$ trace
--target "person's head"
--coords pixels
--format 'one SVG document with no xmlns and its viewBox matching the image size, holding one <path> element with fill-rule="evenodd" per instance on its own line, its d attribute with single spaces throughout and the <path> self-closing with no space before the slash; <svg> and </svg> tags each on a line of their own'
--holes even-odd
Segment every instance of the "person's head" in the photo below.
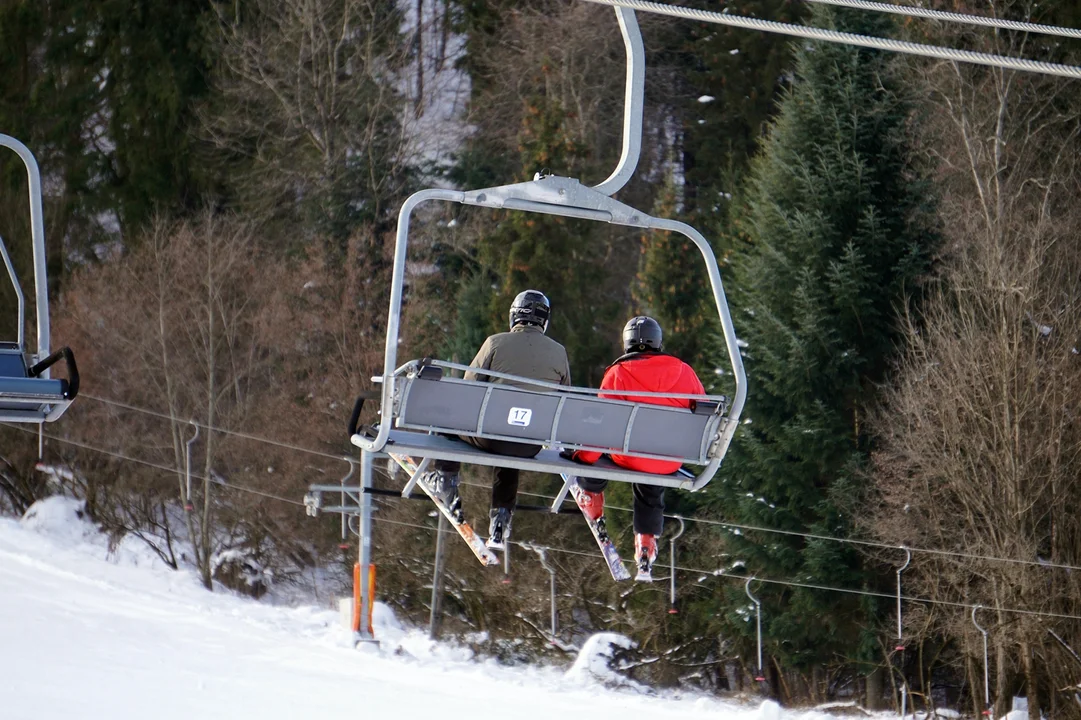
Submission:
<svg viewBox="0 0 1081 720">
<path fill-rule="evenodd" d="M 527 290 L 518 294 L 511 305 L 509 315 L 509 324 L 511 329 L 519 325 L 532 325 L 540 327 L 542 332 L 546 332 L 551 312 L 548 298 L 541 292 L 534 290 Z"/>
<path fill-rule="evenodd" d="M 637 316 L 629 319 L 622 332 L 624 353 L 652 351 L 661 351 L 663 347 L 662 342 L 662 330 L 658 322 L 649 316 Z"/>
</svg>

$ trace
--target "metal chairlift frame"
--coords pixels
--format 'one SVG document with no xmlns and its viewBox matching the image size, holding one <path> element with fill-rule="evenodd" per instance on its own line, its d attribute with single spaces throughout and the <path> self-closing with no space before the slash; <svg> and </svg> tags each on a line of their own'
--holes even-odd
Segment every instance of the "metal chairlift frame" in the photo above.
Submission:
<svg viewBox="0 0 1081 720">
<path fill-rule="evenodd" d="M 16 343 L 0 342 L 0 361 L 6 361 L 0 372 L 0 421 L 40 423 L 55 421 L 64 413 L 78 393 L 79 376 L 72 352 L 66 347 L 54 353 L 50 352 L 50 332 L 45 244 L 40 172 L 34 156 L 25 144 L 12 137 L 0 133 L 0 146 L 10 148 L 20 157 L 27 171 L 33 254 L 36 314 L 37 353 L 29 353 L 26 348 L 25 327 L 25 298 L 10 257 L 0 238 L 0 254 L 16 295 L 18 322 Z M 50 376 L 51 366 L 62 359 L 66 362 L 69 376 L 67 380 L 53 380 Z M 22 374 L 14 375 L 9 372 L 11 364 L 16 366 L 15 355 Z"/>
<path fill-rule="evenodd" d="M 686 223 L 652 216 L 611 198 L 631 179 L 640 157 L 645 76 L 645 52 L 635 13 L 631 9 L 616 7 L 614 11 L 625 43 L 627 61 L 622 149 L 618 164 L 608 179 L 590 188 L 571 178 L 538 174 L 533 181 L 470 191 L 428 189 L 412 194 L 404 203 L 399 214 L 393 265 L 383 374 L 372 379 L 381 383 L 379 430 L 356 432 L 364 395 L 356 404 L 349 430 L 351 442 L 361 449 L 359 487 L 345 489 L 357 505 L 322 508 L 321 492 L 342 489 L 313 484 L 304 502 L 312 516 L 322 510 L 359 516 L 359 618 L 369 616 L 369 569 L 371 558 L 373 460 L 394 452 L 417 457 L 419 467 L 401 493 L 407 496 L 424 468 L 434 459 L 452 459 L 469 463 L 562 473 L 565 485 L 550 510 L 557 512 L 576 476 L 595 476 L 622 481 L 676 487 L 693 491 L 705 486 L 716 472 L 732 440 L 747 396 L 746 378 L 715 255 L 703 235 Z M 421 378 L 421 370 L 430 365 L 453 367 L 452 363 L 413 361 L 398 367 L 397 353 L 410 223 L 414 210 L 431 201 L 455 202 L 468 205 L 539 213 L 677 233 L 692 241 L 704 257 L 736 387 L 732 399 L 705 395 L 699 399 L 723 404 L 728 416 L 722 418 L 716 438 L 709 444 L 710 459 L 697 477 L 682 472 L 669 476 L 630 472 L 610 463 L 605 467 L 507 457 L 473 449 L 463 443 L 415 430 L 394 430 L 396 393 L 405 383 Z M 540 387 L 537 391 L 563 397 L 572 393 L 582 396 L 597 396 L 597 389 L 560 387 L 548 390 Z M 362 619 L 356 638 L 358 642 L 375 642 Z M 502 376 L 537 387 L 535 379 Z"/>
<path fill-rule="evenodd" d="M 654 217 L 609 197 L 630 181 L 639 160 L 641 145 L 645 68 L 644 49 L 634 10 L 616 7 L 615 12 L 625 44 L 627 61 L 622 151 L 619 162 L 609 178 L 591 188 L 572 178 L 538 174 L 533 181 L 468 191 L 429 189 L 416 192 L 403 203 L 398 221 L 389 307 L 383 375 L 373 378 L 382 384 L 379 426 L 373 437 L 362 433 L 353 433 L 350 440 L 366 454 L 384 452 L 389 440 L 400 445 L 401 431 L 392 431 L 396 384 L 411 365 L 396 366 L 409 230 L 413 212 L 430 201 L 453 202 L 496 209 L 507 209 L 607 222 L 612 224 L 679 233 L 697 245 L 705 261 L 729 356 L 735 387 L 713 458 L 693 481 L 609 469 L 597 475 L 617 480 L 679 487 L 693 491 L 705 486 L 717 470 L 735 432 L 746 397 L 746 378 L 715 255 L 706 239 L 696 229 L 680 221 Z M 436 447 L 412 448 L 413 453 L 425 452 L 424 457 L 455 459 L 478 464 L 505 465 L 556 473 L 551 464 L 528 459 L 479 454 L 464 445 L 462 453 Z M 563 388 L 554 392 L 598 393 L 597 389 Z M 589 466 L 575 466 L 575 475 L 592 476 Z M 707 400 L 729 400 L 706 395 Z"/>
</svg>

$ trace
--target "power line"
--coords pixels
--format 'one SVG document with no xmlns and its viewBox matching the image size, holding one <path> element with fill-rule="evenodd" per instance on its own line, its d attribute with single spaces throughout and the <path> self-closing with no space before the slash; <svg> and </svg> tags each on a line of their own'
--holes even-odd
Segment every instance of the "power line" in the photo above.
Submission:
<svg viewBox="0 0 1081 720">
<path fill-rule="evenodd" d="M 950 48 L 798 25 L 777 22 L 725 13 L 713 12 L 641 0 L 584 0 L 591 3 L 615 7 L 624 7 L 645 12 L 698 21 L 744 28 L 810 39 L 891 51 L 907 54 L 1059 76 L 1081 80 L 1081 67 Z"/>
<path fill-rule="evenodd" d="M 913 553 L 1008 564 L 1075 571 L 1081 571 L 1081 566 L 1045 561 L 1038 561 L 982 555 L 971 553 L 891 544 L 875 541 L 852 538 L 844 538 L 819 534 L 785 530 L 723 521 L 700 517 L 665 514 L 666 519 L 681 519 L 685 521 L 752 532 L 759 532 L 875 548 L 885 550 L 902 551 L 907 550 Z M 350 458 L 307 448 L 247 433 L 212 426 L 192 420 L 196 425 L 226 435 L 232 435 L 249 440 L 335 460 L 349 462 Z M 102 403 L 176 422 L 185 422 L 169 414 L 90 394 L 81 393 L 86 397 Z M 520 495 L 554 500 L 556 496 L 520 491 Z M 606 505 L 607 509 L 629 513 L 633 512 L 632 508 L 610 505 Z M 389 479 L 391 473 L 381 467 L 372 467 Z M 479 483 L 463 482 L 462 485 L 487 488 Z"/>
<path fill-rule="evenodd" d="M 50 434 L 42 434 L 48 439 L 107 455 L 122 460 L 139 464 L 173 474 L 182 472 L 177 468 L 140 459 L 118 452 Z M 768 584 L 889 599 L 896 600 L 896 595 L 885 593 L 774 579 L 754 576 L 753 580 Z M 220 486 L 293 505 L 304 506 L 302 502 L 211 478 L 210 482 Z M 1055 619 L 1081 620 L 1081 616 L 1011 608 L 994 608 L 1002 612 Z M 746 581 L 746 577 L 728 574 L 721 569 L 710 570 L 676 565 L 674 570 L 708 576 L 729 578 Z M 902 596 L 903 601 L 971 609 L 978 605 L 959 602 L 916 597 Z M 536 546 L 559 553 L 592 558 L 597 554 L 565 548 L 510 541 L 514 545 L 530 548 Z M 414 523 L 375 517 L 374 521 L 431 531 L 439 529 Z M 0 425 L 33 435 L 35 431 L 6 423 Z M 193 473 L 193 477 L 207 482 L 207 477 Z"/>
<path fill-rule="evenodd" d="M 42 433 L 45 438 L 123 460 L 143 465 L 166 472 L 183 474 L 183 470 L 134 457 L 118 452 L 94 446 L 87 443 L 60 437 L 55 435 Z M 297 501 L 270 493 L 229 483 L 219 479 L 208 478 L 197 473 L 191 473 L 191 477 L 220 486 L 294 505 L 303 506 L 303 502 Z M 32 435 L 37 435 L 35 431 L 7 423 L 0 423 L 0 425 Z"/>
<path fill-rule="evenodd" d="M 214 426 L 193 419 L 187 420 L 168 414 L 83 392 L 79 396 L 106 404 L 180 423 L 190 423 L 210 431 L 276 446 L 285 449 L 309 454 L 339 461 L 349 461 L 345 456 L 312 449 L 247 433 Z"/>
<path fill-rule="evenodd" d="M 1081 572 L 1081 566 L 1050 562 L 996 557 L 958 551 L 951 551 L 902 545 L 895 545 L 881 542 L 851 538 L 846 538 L 735 523 L 693 516 L 669 514 L 663 516 L 670 519 L 680 519 L 684 521 L 754 532 L 760 532 L 871 547 L 879 549 L 902 551 L 957 558 L 1009 564 L 1014 564 L 1051 569 L 1076 570 Z M 554 500 L 556 496 L 519 491 L 521 495 Z M 632 513 L 634 509 L 606 504 L 604 509 Z M 462 483 L 475 485 L 481 487 L 474 483 Z"/>
<path fill-rule="evenodd" d="M 895 600 L 898 595 L 887 593 L 760 577 L 754 574 L 752 581 L 783 586 Z M 1068 620 L 1081 620 L 1081 616 L 1014 608 L 992 608 L 999 611 L 1028 616 Z M 515 541 L 508 541 L 513 545 L 528 548 L 538 547 L 547 551 L 599 559 L 597 554 L 548 545 Z M 975 604 L 908 596 L 902 596 L 901 601 L 961 608 L 968 610 L 978 607 L 987 607 Z M 718 570 L 709 570 L 676 565 L 675 570 L 694 574 L 738 580 L 746 582 L 747 576 L 734 575 Z M 374 517 L 375 522 L 411 527 L 428 531 L 440 532 L 439 527 L 432 527 L 410 522 Z M 442 532 L 456 534 L 454 530 L 447 529 Z M 630 561 L 624 560 L 624 565 Z"/>
</svg>

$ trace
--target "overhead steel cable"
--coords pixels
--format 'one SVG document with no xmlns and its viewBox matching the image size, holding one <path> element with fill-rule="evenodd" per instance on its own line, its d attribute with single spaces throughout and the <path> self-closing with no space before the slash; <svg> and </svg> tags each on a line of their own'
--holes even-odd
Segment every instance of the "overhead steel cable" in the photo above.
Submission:
<svg viewBox="0 0 1081 720">
<path fill-rule="evenodd" d="M 908 551 L 915 553 L 1007 564 L 1074 571 L 1081 571 L 1081 566 L 1038 560 L 1007 558 L 955 551 L 891 544 L 882 542 L 852 538 L 846 538 L 743 524 L 692 516 L 680 515 L 684 521 L 734 529 L 742 531 L 759 532 L 870 547 L 883 550 Z M 193 421 L 197 425 L 223 434 L 235 436 L 250 440 L 340 461 L 346 460 L 345 457 L 250 434 L 212 426 Z M 82 396 L 107 404 L 165 419 L 185 422 L 168 414 L 97 396 L 84 394 Z M 519 495 L 554 500 L 556 496 L 519 490 Z M 630 513 L 634 511 L 630 508 L 611 505 L 606 505 L 606 509 Z M 484 488 L 488 486 L 463 480 L 462 485 Z M 375 470 L 389 478 L 391 473 L 376 465 Z M 665 514 L 665 518 L 676 519 L 675 514 Z"/>
<path fill-rule="evenodd" d="M 90 444 L 50 434 L 44 434 L 48 439 L 149 467 L 173 474 L 182 472 L 177 468 L 133 457 L 120 452 L 97 447 Z M 894 600 L 898 596 L 894 594 L 759 577 L 755 575 L 754 579 L 763 583 Z M 304 506 L 303 502 L 215 479 L 209 479 L 215 485 L 297 506 Z M 994 608 L 1002 612 L 1055 619 L 1081 620 L 1081 616 L 1013 608 Z M 746 580 L 746 576 L 730 574 L 721 569 L 710 570 L 676 565 L 674 570 L 708 576 Z M 903 601 L 971 609 L 982 606 L 975 604 L 916 597 L 902 596 Z M 374 521 L 411 527 L 428 531 L 437 531 L 439 529 L 419 524 L 376 517 Z M 595 553 L 550 546 L 545 546 L 549 551 L 591 558 L 597 558 Z M 6 423 L 0 425 L 32 435 L 37 434 L 34 430 Z M 532 547 L 536 543 L 523 543 L 516 540 L 510 543 L 522 547 Z M 206 477 L 192 473 L 194 477 L 206 481 Z M 826 538 L 841 541 L 845 540 L 834 538 Z M 763 527 L 764 531 L 773 532 Z"/>
<path fill-rule="evenodd" d="M 675 6 L 644 0 L 583 0 L 591 3 L 614 7 L 624 7 L 645 12 L 698 21 L 744 28 L 809 39 L 890 51 L 919 56 L 1071 78 L 1081 80 L 1081 67 L 944 47 L 779 22 L 736 15 Z"/>
<path fill-rule="evenodd" d="M 46 433 L 42 433 L 43 437 L 58 442 L 78 447 L 83 449 L 146 466 L 166 472 L 181 474 L 185 473 L 182 469 L 130 456 L 120 452 L 98 447 L 90 444 Z M 191 477 L 220 486 L 295 505 L 304 506 L 303 502 L 246 487 L 233 484 L 220 479 L 208 478 L 193 472 Z M 0 423 L 0 425 L 32 435 L 37 437 L 38 431 L 7 423 Z"/>
<path fill-rule="evenodd" d="M 1027 560 L 1012 558 L 1005 558 L 961 552 L 892 544 L 876 541 L 831 536 L 736 523 L 686 515 L 678 515 L 665 513 L 663 517 L 671 519 L 681 518 L 685 521 L 730 528 L 739 530 L 784 535 L 809 539 L 851 544 L 887 550 L 906 551 L 917 553 L 991 562 L 1031 566 L 1043 568 L 1081 571 L 1081 566 L 1038 560 Z M 520 491 L 520 495 L 554 500 L 556 496 Z M 634 512 L 632 508 L 617 506 L 606 504 L 604 509 L 630 513 Z M 462 483 L 467 484 L 481 486 L 475 483 Z"/>
<path fill-rule="evenodd" d="M 753 580 L 768 584 L 887 599 L 892 601 L 898 599 L 896 594 L 816 584 L 803 582 L 765 578 L 754 575 Z M 992 608 L 998 611 L 1035 617 L 1069 620 L 1081 620 L 1081 616 L 1016 608 Z M 961 608 L 968 610 L 978 607 L 987 607 L 978 604 L 901 595 L 901 601 Z M 728 573 L 722 569 L 710 570 L 676 565 L 674 570 L 706 576 L 746 581 L 748 576 Z M 508 541 L 513 545 L 527 548 L 540 547 L 553 552 L 587 557 L 596 559 L 598 554 L 542 544 L 517 541 Z M 376 517 L 375 522 L 416 528 L 432 532 L 457 533 L 450 529 L 440 531 L 438 527 L 427 526 L 417 523 Z M 624 564 L 631 562 L 623 559 Z"/>
<path fill-rule="evenodd" d="M 805 0 L 806 2 L 829 5 L 929 19 L 1022 32 L 1081 39 L 1081 30 L 1057 26 L 996 18 L 965 13 L 942 11 L 915 6 L 900 5 L 869 0 Z"/>
<path fill-rule="evenodd" d="M 102 403 L 153 416 L 163 419 L 186 424 L 191 423 L 201 428 L 222 434 L 230 435 L 249 440 L 277 446 L 281 448 L 341 461 L 346 460 L 345 456 L 303 447 L 280 441 L 251 434 L 210 425 L 194 419 L 189 420 L 162 412 L 136 406 L 119 401 L 109 399 L 83 392 L 80 397 L 97 401 Z"/>
</svg>

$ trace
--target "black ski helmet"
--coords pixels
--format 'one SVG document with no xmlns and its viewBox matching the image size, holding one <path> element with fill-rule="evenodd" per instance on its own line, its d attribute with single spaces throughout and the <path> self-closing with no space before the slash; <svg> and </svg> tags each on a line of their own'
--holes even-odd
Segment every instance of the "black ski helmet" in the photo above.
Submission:
<svg viewBox="0 0 1081 720">
<path fill-rule="evenodd" d="M 626 353 L 650 350 L 658 351 L 662 350 L 662 330 L 658 322 L 649 316 L 637 316 L 630 319 L 626 324 L 623 330 L 623 348 Z"/>
<path fill-rule="evenodd" d="M 523 324 L 535 325 L 541 327 L 542 332 L 546 332 L 551 312 L 549 300 L 542 292 L 530 289 L 518 294 L 511 305 L 509 313 L 509 324 L 511 329 L 518 325 Z"/>
</svg>

